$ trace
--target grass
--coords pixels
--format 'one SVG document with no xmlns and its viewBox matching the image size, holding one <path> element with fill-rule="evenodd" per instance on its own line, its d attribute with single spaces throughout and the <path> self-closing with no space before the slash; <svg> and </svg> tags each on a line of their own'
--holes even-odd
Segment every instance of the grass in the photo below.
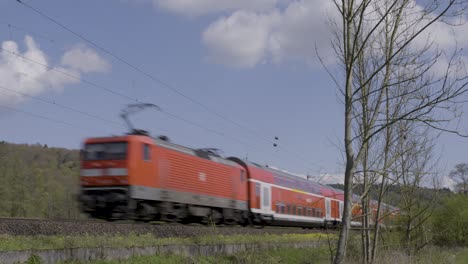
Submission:
<svg viewBox="0 0 468 264">
<path fill-rule="evenodd" d="M 327 239 L 327 234 L 322 234 L 314 233 L 312 234 L 288 234 L 276 235 L 272 234 L 256 235 L 232 235 L 228 236 L 218 235 L 209 235 L 197 237 L 177 238 L 158 238 L 151 234 L 139 235 L 135 234 L 123 235 L 106 235 L 94 236 L 90 235 L 80 236 L 22 236 L 0 235 L 0 251 L 28 250 L 33 249 L 39 250 L 50 249 L 81 248 L 112 247 L 145 247 L 149 246 L 181 244 L 183 245 L 192 244 L 213 244 L 268 243 L 277 242 L 282 243 L 291 242 L 314 241 Z M 332 239 L 336 239 L 335 235 L 329 235 L 328 238 Z"/>
<path fill-rule="evenodd" d="M 249 263 L 256 264 L 293 263 L 304 264 L 308 263 L 321 264 L 326 264 L 330 263 L 330 252 L 326 246 L 322 246 L 317 248 L 303 249 L 297 249 L 287 248 L 257 252 L 252 251 L 242 252 L 235 255 L 225 255 L 205 257 L 201 256 L 190 257 L 186 256 L 171 255 L 149 256 L 136 256 L 127 260 L 115 261 L 107 261 L 103 260 L 87 262 L 64 262 L 68 264 L 79 264 L 83 263 L 98 264 L 127 264 L 166 263 L 170 264 L 189 263 L 212 264 Z M 460 264 L 468 263 L 468 249 L 444 249 L 431 247 L 421 252 L 416 256 L 406 256 L 402 251 L 386 251 L 381 254 L 375 263 L 384 264 L 389 263 L 393 264 L 400 263 L 429 264 L 429 263 L 440 264 Z M 345 263 L 352 264 L 357 264 L 362 261 L 348 259 Z"/>
<path fill-rule="evenodd" d="M 466 249 L 460 249 L 456 251 L 459 252 L 455 254 L 455 263 L 458 264 L 464 264 L 468 263 L 468 248 L 464 248 Z"/>
<path fill-rule="evenodd" d="M 205 256 L 197 256 L 193 257 L 172 255 L 148 256 L 136 256 L 127 260 L 117 261 L 107 261 L 103 260 L 87 262 L 64 262 L 68 264 L 79 264 L 83 263 L 100 264 L 115 264 L 119 263 L 138 264 L 148 264 L 146 263 L 163 264 L 197 263 L 204 264 L 217 264 L 240 263 L 264 264 L 283 263 L 308 263 L 321 264 L 330 263 L 329 258 L 329 252 L 327 247 L 322 246 L 322 247 L 307 249 L 295 249 L 289 248 L 260 251 L 249 251 L 237 253 L 234 255 L 224 255 L 204 257 Z"/>
<path fill-rule="evenodd" d="M 0 235 L 0 250 L 5 251 L 31 249 L 55 249 L 85 247 L 89 248 L 96 247 L 135 247 L 152 246 L 168 244 L 222 244 L 259 243 L 315 241 L 322 240 L 327 240 L 327 234 L 292 234 L 274 235 L 270 234 L 260 235 L 234 235 L 230 236 L 214 235 L 208 235 L 200 237 L 182 238 L 158 238 L 151 234 L 141 235 L 132 234 L 128 235 L 98 236 L 16 236 Z M 127 260 L 99 260 L 88 262 L 63 262 L 69 264 L 78 264 L 82 263 L 103 264 L 126 263 L 132 264 L 155 263 L 199 263 L 203 264 L 220 263 L 309 263 L 330 263 L 330 250 L 327 245 L 314 248 L 301 249 L 287 248 L 282 248 L 271 250 L 239 252 L 233 255 L 197 256 L 169 255 L 147 256 L 134 256 Z M 428 246 L 416 255 L 408 256 L 400 249 L 390 249 L 382 250 L 377 258 L 376 263 L 383 264 L 408 263 L 423 264 L 427 263 L 454 264 L 468 263 L 468 248 L 445 248 Z M 359 251 L 358 243 L 350 243 L 355 245 L 348 248 L 348 257 L 346 263 L 351 264 L 357 264 L 362 262 L 359 257 Z M 336 241 L 336 235 L 330 235 L 331 242 L 333 248 Z M 39 264 L 41 260 L 30 259 L 29 264 Z"/>
<path fill-rule="evenodd" d="M 460 264 L 468 263 L 468 248 L 444 247 L 429 244 L 417 252 L 412 251 L 412 255 L 408 255 L 407 251 L 401 243 L 401 235 L 397 232 L 387 233 L 384 234 L 386 244 L 378 247 L 375 263 L 384 264 L 409 263 L 414 264 L 424 264 L 428 263 L 441 264 Z M 347 255 L 347 263 L 352 264 L 362 263 L 361 240 L 360 235 L 355 235 L 350 237 L 348 244 Z"/>
</svg>

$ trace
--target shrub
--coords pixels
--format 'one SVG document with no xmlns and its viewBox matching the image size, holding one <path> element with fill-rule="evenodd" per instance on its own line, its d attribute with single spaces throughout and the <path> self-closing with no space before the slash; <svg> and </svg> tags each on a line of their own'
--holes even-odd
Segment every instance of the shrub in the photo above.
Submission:
<svg viewBox="0 0 468 264">
<path fill-rule="evenodd" d="M 459 194 L 445 199 L 442 207 L 435 212 L 433 222 L 433 231 L 435 242 L 436 244 L 446 246 L 468 246 L 468 195 Z"/>
</svg>

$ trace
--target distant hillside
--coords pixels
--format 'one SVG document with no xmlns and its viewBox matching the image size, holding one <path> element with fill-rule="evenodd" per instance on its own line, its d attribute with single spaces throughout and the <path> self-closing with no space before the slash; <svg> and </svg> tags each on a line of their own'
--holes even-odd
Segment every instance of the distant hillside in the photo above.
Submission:
<svg viewBox="0 0 468 264">
<path fill-rule="evenodd" d="M 49 148 L 45 145 L 35 144 L 36 145 L 16 144 L 12 144 L 2 141 L 0 144 L 0 216 L 9 217 L 66 218 L 75 218 L 80 216 L 77 205 L 76 196 L 78 192 L 79 178 L 79 151 L 60 148 Z"/>
<path fill-rule="evenodd" d="M 454 194 L 449 188 L 445 188 L 438 190 L 430 188 L 418 188 L 418 192 L 421 198 L 425 200 L 429 200 L 433 197 L 434 193 L 438 191 L 439 199 L 436 201 L 441 201 L 443 197 L 447 197 Z M 388 189 L 385 200 L 386 203 L 397 206 L 400 204 L 401 194 L 401 187 L 397 185 L 393 185 Z M 371 198 L 376 200 L 378 197 L 379 185 L 373 185 L 370 192 Z M 354 193 L 358 194 L 362 194 L 363 185 L 359 185 L 354 188 Z M 344 184 L 329 184 L 329 186 L 342 190 L 344 189 Z"/>
</svg>

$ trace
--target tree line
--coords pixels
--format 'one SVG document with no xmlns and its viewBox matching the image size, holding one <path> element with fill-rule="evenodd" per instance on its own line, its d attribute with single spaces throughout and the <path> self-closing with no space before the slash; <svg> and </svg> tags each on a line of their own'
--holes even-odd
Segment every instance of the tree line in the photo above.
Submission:
<svg viewBox="0 0 468 264">
<path fill-rule="evenodd" d="M 12 144 L 4 142 L 0 142 L 0 216 L 5 217 L 24 217 L 54 219 L 63 218 L 71 219 L 81 217 L 78 207 L 77 200 L 77 196 L 79 189 L 79 151 L 60 148 L 49 148 L 45 145 L 35 144 L 36 145 L 16 144 Z"/>
</svg>

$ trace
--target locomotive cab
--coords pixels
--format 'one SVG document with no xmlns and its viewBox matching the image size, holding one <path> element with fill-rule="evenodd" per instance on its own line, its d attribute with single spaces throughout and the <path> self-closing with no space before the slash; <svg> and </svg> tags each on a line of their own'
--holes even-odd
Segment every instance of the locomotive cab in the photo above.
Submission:
<svg viewBox="0 0 468 264">
<path fill-rule="evenodd" d="M 127 135 L 129 136 L 102 138 L 92 138 L 85 141 L 81 155 L 81 168 L 80 177 L 82 190 L 80 197 L 80 201 L 83 211 L 89 214 L 93 217 L 106 218 L 119 218 L 125 215 L 129 210 L 129 187 L 136 174 L 147 171 L 152 164 L 151 157 L 151 138 L 144 136 Z M 134 171 L 137 166 L 138 171 Z"/>
<path fill-rule="evenodd" d="M 115 141 L 102 142 L 87 142 L 84 147 L 82 154 L 81 182 L 83 186 L 118 186 L 120 185 L 124 186 L 128 184 L 128 170 L 127 166 L 128 146 L 130 144 L 126 141 Z"/>
</svg>

